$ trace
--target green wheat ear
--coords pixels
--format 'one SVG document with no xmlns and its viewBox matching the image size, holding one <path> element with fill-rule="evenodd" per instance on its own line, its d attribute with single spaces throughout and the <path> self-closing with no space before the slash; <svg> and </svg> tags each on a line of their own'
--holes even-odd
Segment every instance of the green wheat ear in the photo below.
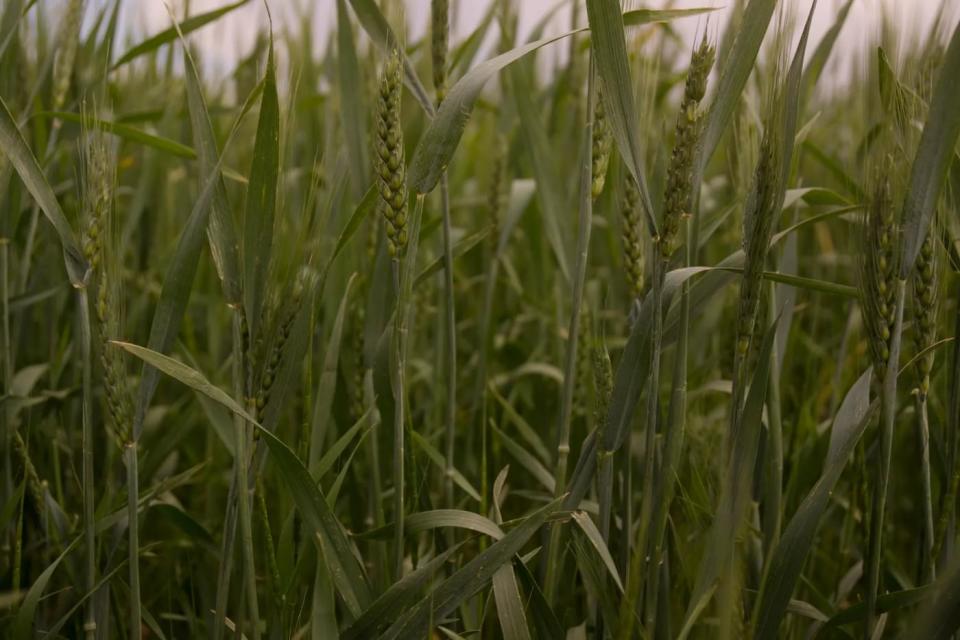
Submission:
<svg viewBox="0 0 960 640">
<path fill-rule="evenodd" d="M 105 135 L 101 132 L 91 131 L 87 137 L 84 150 L 84 160 L 83 205 L 86 222 L 81 243 L 84 256 L 94 271 L 100 266 L 104 246 L 103 239 L 104 227 L 111 208 L 115 166 L 107 145 Z"/>
<path fill-rule="evenodd" d="M 930 375 L 933 367 L 935 354 L 932 348 L 937 338 L 936 325 L 939 306 L 939 286 L 941 278 L 940 269 L 942 263 L 937 252 L 936 224 L 934 223 L 929 231 L 918 255 L 912 281 L 912 293 L 915 325 L 913 337 L 917 353 L 922 355 L 917 358 L 916 365 L 919 394 L 925 398 L 930 388 Z"/>
<path fill-rule="evenodd" d="M 640 196 L 634 178 L 628 174 L 624 182 L 624 195 L 621 210 L 621 232 L 624 251 L 624 263 L 628 287 L 632 299 L 639 299 L 644 289 L 646 272 L 643 239 L 643 222 L 640 207 Z"/>
<path fill-rule="evenodd" d="M 865 215 L 865 243 L 861 268 L 860 296 L 861 308 L 872 360 L 878 381 L 884 379 L 890 352 L 890 344 L 895 319 L 896 251 L 899 228 L 894 210 L 891 180 L 894 159 L 887 155 L 873 177 L 873 185 Z"/>
<path fill-rule="evenodd" d="M 298 273 L 291 290 L 289 298 L 280 310 L 273 342 L 262 371 L 255 400 L 256 417 L 259 423 L 263 421 L 265 409 L 269 401 L 271 393 L 283 363 L 284 352 L 296 319 L 303 305 L 304 298 L 310 293 L 316 280 L 314 273 L 307 267 L 302 267 Z"/>
<path fill-rule="evenodd" d="M 701 132 L 703 115 L 698 107 L 705 94 L 707 80 L 715 58 L 715 48 L 704 38 L 699 47 L 693 53 L 677 120 L 674 146 L 668 170 L 662 229 L 657 242 L 661 258 L 669 260 L 677 249 L 680 220 L 690 212 L 693 189 L 693 167 Z"/>
<path fill-rule="evenodd" d="M 596 428 L 602 429 L 606 426 L 608 410 L 613 387 L 613 374 L 611 361 L 607 347 L 602 339 L 595 339 L 592 350 L 595 395 L 594 422 Z"/>
<path fill-rule="evenodd" d="M 602 94 L 598 86 L 596 103 L 594 107 L 592 137 L 592 182 L 591 187 L 594 201 L 602 194 L 605 184 L 612 145 L 612 133 L 606 119 Z"/>
<path fill-rule="evenodd" d="M 401 255 L 407 244 L 407 193 L 403 139 L 401 124 L 401 100 L 402 84 L 400 56 L 395 50 L 384 66 L 378 92 L 375 151 L 375 167 L 380 198 L 380 208 L 385 218 L 389 253 L 395 260 Z"/>
<path fill-rule="evenodd" d="M 108 145 L 106 136 L 102 131 L 93 130 L 87 133 L 84 143 L 82 204 L 86 221 L 82 242 L 82 250 L 91 267 L 98 276 L 95 307 L 96 325 L 100 344 L 100 363 L 103 370 L 104 398 L 109 418 L 106 422 L 108 432 L 121 449 L 132 441 L 133 405 L 127 382 L 128 378 L 122 352 L 108 345 L 108 341 L 121 335 L 120 273 L 110 236 L 116 176 L 116 159 Z"/>
<path fill-rule="evenodd" d="M 759 306 L 763 271 L 779 201 L 778 184 L 780 172 L 777 149 L 775 126 L 769 125 L 762 140 L 752 186 L 746 205 L 743 226 L 743 238 L 744 262 L 740 288 L 737 324 L 737 355 L 742 358 L 748 354 L 753 337 Z"/>
</svg>

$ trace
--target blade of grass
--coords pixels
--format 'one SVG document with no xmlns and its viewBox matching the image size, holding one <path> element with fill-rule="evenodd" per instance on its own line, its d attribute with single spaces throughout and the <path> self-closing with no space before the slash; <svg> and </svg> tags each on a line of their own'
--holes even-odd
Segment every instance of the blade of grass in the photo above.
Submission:
<svg viewBox="0 0 960 640">
<path fill-rule="evenodd" d="M 328 557 L 334 581 L 352 615 L 358 616 L 371 601 L 371 593 L 362 566 L 357 559 L 342 527 L 328 506 L 326 500 L 307 470 L 290 448 L 276 436 L 262 427 L 228 394 L 211 383 L 199 372 L 170 357 L 131 343 L 112 341 L 111 343 L 149 364 L 169 376 L 215 401 L 258 429 L 261 438 L 275 458 L 276 467 L 300 510 L 305 521 L 313 531 L 322 536 L 333 551 Z"/>
<path fill-rule="evenodd" d="M 623 18 L 619 2 L 615 0 L 587 0 L 586 5 L 592 40 L 592 54 L 595 58 L 596 71 L 600 90 L 604 98 L 605 114 L 618 149 L 637 187 L 651 237 L 657 237 L 658 229 L 652 202 L 646 180 L 644 153 L 641 147 L 638 128 L 640 120 L 635 104 L 633 87 L 627 54 Z"/>
<path fill-rule="evenodd" d="M 510 561 L 560 506 L 561 500 L 557 499 L 525 518 L 522 523 L 505 536 L 472 559 L 411 608 L 380 636 L 380 640 L 395 640 L 399 638 L 419 637 L 426 632 L 432 621 L 441 620 L 455 610 L 464 601 L 486 583 L 501 566 Z"/>
<path fill-rule="evenodd" d="M 908 278 L 930 226 L 931 220 L 948 172 L 960 130 L 960 111 L 956 107 L 960 99 L 960 84 L 956 80 L 960 75 L 960 22 L 958 22 L 950 41 L 934 90 L 927 118 L 912 167 L 909 187 L 903 208 L 903 237 L 901 243 L 899 268 L 901 280 Z"/>
<path fill-rule="evenodd" d="M 265 295 L 266 281 L 272 251 L 280 159 L 280 117 L 274 65 L 272 39 L 268 53 L 264 86 L 250 172 L 244 220 L 243 247 L 243 290 L 246 316 L 250 335 L 254 340 L 258 336 L 262 307 Z"/>
<path fill-rule="evenodd" d="M 30 193 L 54 228 L 62 246 L 67 274 L 72 284 L 76 287 L 84 286 L 89 274 L 89 266 L 76 241 L 75 235 L 61 208 L 59 203 L 36 158 L 27 145 L 6 103 L 0 97 L 0 147 L 18 174 Z"/>
<path fill-rule="evenodd" d="M 178 31 L 176 27 L 170 27 L 150 37 L 127 51 L 110 67 L 111 72 L 139 57 L 154 52 L 162 46 L 176 40 L 178 36 Z M 188 18 L 180 23 L 180 29 L 184 34 L 189 33 L 218 20 L 223 16 L 248 3 L 251 0 L 239 0 L 239 1 L 219 8 L 209 12 Z"/>
<path fill-rule="evenodd" d="M 788 524 L 778 545 L 773 549 L 767 572 L 762 583 L 757 606 L 754 611 L 754 635 L 759 638 L 776 637 L 815 535 L 820 522 L 827 508 L 831 494 L 850 456 L 865 430 L 876 408 L 876 403 L 871 405 L 869 397 L 873 371 L 867 370 L 847 393 L 833 421 L 828 452 L 819 481 L 805 498 Z"/>
</svg>

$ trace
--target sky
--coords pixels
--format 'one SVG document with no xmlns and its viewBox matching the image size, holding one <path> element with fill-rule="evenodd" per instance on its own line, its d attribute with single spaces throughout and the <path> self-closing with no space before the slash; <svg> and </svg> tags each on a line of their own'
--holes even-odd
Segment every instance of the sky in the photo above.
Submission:
<svg viewBox="0 0 960 640">
<path fill-rule="evenodd" d="M 937 10 L 943 5 L 953 21 L 960 17 L 960 0 L 856 0 L 840 40 L 839 56 L 849 58 L 853 51 L 862 50 L 874 39 L 882 12 L 889 12 L 905 37 L 915 37 L 926 32 Z M 249 50 L 255 34 L 267 21 L 262 2 L 254 1 L 195 33 L 191 39 L 206 51 L 208 61 L 222 69 L 230 68 L 232 62 Z M 125 0 L 122 14 L 124 27 L 130 35 L 154 32 L 170 25 L 165 2 L 180 13 L 184 0 Z M 272 0 L 270 4 L 277 24 L 281 26 L 297 14 L 297 9 L 310 4 L 314 9 L 315 32 L 319 47 L 323 46 L 326 34 L 335 23 L 336 0 Z M 478 24 L 491 0 L 451 0 L 454 4 L 456 21 L 452 28 L 454 40 L 464 37 Z M 716 14 L 716 24 L 722 23 L 734 0 L 627 0 L 630 7 L 665 8 L 722 7 Z M 548 11 L 557 4 L 558 0 L 515 0 L 520 9 L 520 28 L 521 37 Z M 429 17 L 430 0 L 405 0 L 411 38 L 415 39 L 425 33 Z M 815 43 L 832 24 L 843 0 L 819 0 L 810 40 Z M 559 1 L 564 6 L 552 20 L 548 33 L 567 29 L 570 21 L 569 2 Z M 192 14 L 201 13 L 227 4 L 228 0 L 189 0 Z M 675 23 L 680 32 L 692 39 L 703 25 L 702 18 L 692 18 Z M 794 11 L 806 13 L 812 0 L 788 0 L 785 4 Z"/>
</svg>

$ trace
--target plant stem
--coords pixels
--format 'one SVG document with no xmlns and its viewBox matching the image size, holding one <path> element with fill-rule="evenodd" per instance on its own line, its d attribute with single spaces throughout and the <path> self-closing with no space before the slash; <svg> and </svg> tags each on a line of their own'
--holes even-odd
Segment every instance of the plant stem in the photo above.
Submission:
<svg viewBox="0 0 960 640">
<path fill-rule="evenodd" d="M 395 582 L 402 576 L 404 549 L 404 452 L 405 438 L 404 429 L 405 407 L 405 383 L 404 340 L 406 309 L 406 301 L 402 292 L 401 263 L 397 259 L 393 263 L 395 285 L 397 289 L 398 297 L 397 307 L 395 312 L 394 341 L 395 356 L 394 395 L 393 454 L 394 514 L 394 569 L 392 578 Z"/>
<path fill-rule="evenodd" d="M 778 357 L 778 352 L 776 348 L 771 350 L 769 380 L 767 391 L 768 432 L 768 453 L 766 462 L 767 476 L 763 491 L 763 522 L 765 563 L 766 565 L 773 549 L 779 541 L 782 524 L 783 443 L 780 392 L 780 363 Z M 771 282 L 769 286 L 768 305 L 769 317 L 776 317 L 776 285 Z"/>
<path fill-rule="evenodd" d="M 934 561 L 942 557 L 944 566 L 951 566 L 954 545 L 953 536 L 956 497 L 960 486 L 960 468 L 958 468 L 958 451 L 960 451 L 960 436 L 957 431 L 960 424 L 960 341 L 954 339 L 947 384 L 946 415 L 946 446 L 945 493 L 942 497 L 941 512 L 937 527 L 933 557 Z M 960 313 L 956 313 L 953 336 L 960 336 Z"/>
<path fill-rule="evenodd" d="M 645 439 L 643 493 L 638 531 L 627 576 L 627 591 L 621 603 L 618 639 L 625 640 L 632 638 L 636 607 L 641 595 L 644 571 L 649 560 L 647 556 L 647 538 L 653 513 L 655 450 L 655 437 L 659 411 L 658 398 L 660 358 L 662 335 L 662 302 L 665 273 L 668 263 L 658 257 L 654 261 L 652 287 L 651 291 L 653 315 L 650 358 L 651 362 L 648 389 Z"/>
<path fill-rule="evenodd" d="M 0 237 L 0 302 L 2 318 L 2 363 L 2 374 L 3 378 L 2 391 L 4 396 L 9 396 L 13 372 L 10 332 L 9 297 L 9 239 L 5 237 Z M 10 497 L 8 491 L 12 491 L 13 485 L 13 476 L 11 452 L 12 448 L 13 427 L 10 402 L 4 402 L 0 417 L 0 437 L 3 443 L 3 483 L 5 488 L 2 495 L 4 502 Z M 18 580 L 13 586 L 14 591 L 19 587 Z M 15 569 L 19 569 L 19 565 L 15 565 Z"/>
<path fill-rule="evenodd" d="M 583 136 L 579 182 L 580 195 L 579 199 L 578 230 L 575 271 L 573 275 L 571 306 L 564 366 L 564 371 L 557 439 L 557 456 L 554 476 L 555 484 L 555 497 L 561 497 L 566 490 L 566 482 L 574 388 L 576 380 L 577 347 L 584 287 L 587 269 L 592 218 L 592 156 L 593 106 L 596 99 L 594 83 L 595 72 L 591 60 L 588 92 L 589 100 L 588 117 Z M 562 532 L 562 525 L 556 523 L 551 526 L 547 552 L 546 579 L 545 583 L 547 600 L 552 603 L 555 597 L 559 571 L 560 536 Z"/>
<path fill-rule="evenodd" d="M 880 456 L 877 467 L 877 483 L 874 494 L 870 535 L 870 550 L 867 574 L 868 579 L 866 631 L 867 638 L 872 638 L 876 624 L 876 609 L 880 578 L 883 526 L 891 463 L 896 407 L 897 379 L 901 341 L 906 284 L 906 280 L 901 279 L 897 281 L 895 321 L 885 375 L 882 384 L 880 422 Z"/>
<path fill-rule="evenodd" d="M 406 366 L 410 301 L 415 270 L 421 220 L 425 198 L 423 194 L 417 194 L 416 205 L 409 229 L 409 240 L 405 255 L 393 262 L 395 284 L 398 292 L 394 321 L 395 372 L 394 379 L 394 449 L 393 454 L 394 494 L 394 579 L 399 580 L 402 575 L 404 552 L 404 497 L 405 483 L 404 472 L 405 450 L 405 434 Z"/>
<path fill-rule="evenodd" d="M 233 555 L 236 538 L 238 488 L 241 464 L 235 444 L 232 477 L 227 499 L 223 537 L 221 545 L 221 564 L 218 570 L 218 577 L 215 601 L 215 618 L 213 622 L 213 640 L 221 640 L 225 628 L 227 609 L 234 556 Z M 238 304 L 232 306 L 233 313 L 232 326 L 233 391 L 236 398 L 242 398 L 245 360 L 241 323 L 242 306 Z M 233 419 L 236 439 L 243 432 L 243 418 L 234 414 Z"/>
<path fill-rule="evenodd" d="M 239 514 L 244 563 L 243 569 L 246 593 L 250 611 L 253 639 L 257 640 L 260 636 L 259 627 L 259 614 L 253 544 L 252 520 L 250 504 L 251 494 L 249 487 L 249 474 L 248 470 L 249 462 L 247 448 L 249 437 L 249 427 L 246 421 L 242 419 L 237 422 L 239 428 L 237 433 L 236 454 L 239 461 L 238 477 L 238 488 Z"/>
<path fill-rule="evenodd" d="M 658 611 L 657 599 L 661 593 L 659 588 L 661 572 L 669 573 L 664 563 L 664 549 L 666 526 L 671 503 L 674 495 L 676 474 L 680 464 L 685 435 L 687 399 L 687 361 L 689 338 L 690 306 L 689 283 L 685 282 L 682 287 L 681 314 L 672 385 L 671 400 L 666 426 L 662 467 L 659 474 L 660 486 L 655 503 L 654 527 L 650 553 L 651 558 L 646 580 L 645 625 L 648 637 L 655 637 Z M 691 236 L 688 224 L 688 235 L 687 266 L 690 266 L 689 240 Z"/>
<path fill-rule="evenodd" d="M 82 485 L 84 533 L 86 553 L 85 562 L 85 587 L 87 593 L 92 593 L 96 584 L 96 564 L 97 558 L 95 524 L 94 465 L 92 410 L 92 342 L 88 293 L 85 285 L 76 289 L 79 316 L 82 362 Z M 91 640 L 95 637 L 97 628 L 95 598 L 91 597 L 88 602 L 84 627 L 85 638 Z"/>
<path fill-rule="evenodd" d="M 446 382 L 446 409 L 445 420 L 446 426 L 445 487 L 446 503 L 448 508 L 454 508 L 453 475 L 456 427 L 456 376 L 457 372 L 456 329 L 456 321 L 454 291 L 452 233 L 448 178 L 445 172 L 441 180 L 441 202 L 443 235 L 445 302 L 446 358 L 447 377 Z"/>
<path fill-rule="evenodd" d="M 141 594 L 139 564 L 139 537 L 138 514 L 139 485 L 138 478 L 138 455 L 136 442 L 131 442 L 123 449 L 127 472 L 127 504 L 128 526 L 128 556 L 131 606 L 130 607 L 130 624 L 129 637 L 133 640 L 139 640 L 141 636 Z"/>
<path fill-rule="evenodd" d="M 927 396 L 923 393 L 917 393 L 917 434 L 921 457 L 921 471 L 923 494 L 924 526 L 923 531 L 923 547 L 921 557 L 921 570 L 922 582 L 926 584 L 932 582 L 936 578 L 935 559 L 933 554 L 934 540 L 934 530 L 930 459 L 930 440 Z"/>
</svg>

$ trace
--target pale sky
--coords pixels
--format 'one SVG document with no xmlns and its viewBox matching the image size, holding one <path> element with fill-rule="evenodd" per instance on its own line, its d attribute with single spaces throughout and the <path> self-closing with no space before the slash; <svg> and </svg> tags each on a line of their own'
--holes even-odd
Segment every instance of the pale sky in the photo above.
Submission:
<svg viewBox="0 0 960 640">
<path fill-rule="evenodd" d="M 865 47 L 874 40 L 880 15 L 885 11 L 890 12 L 906 38 L 925 33 L 937 9 L 943 5 L 955 21 L 960 14 L 960 0 L 856 0 L 840 40 L 840 56 Z M 266 13 L 261 2 L 256 0 L 192 35 L 190 39 L 207 51 L 207 60 L 222 68 L 228 67 L 232 61 L 249 50 L 255 34 L 266 22 Z M 314 7 L 315 23 L 314 33 L 319 48 L 325 43 L 326 35 L 335 24 L 336 0 L 271 0 L 270 5 L 278 26 L 298 13 L 297 8 L 309 4 Z M 123 21 L 129 33 L 153 32 L 170 25 L 164 0 L 124 0 Z M 457 4 L 457 23 L 453 28 L 454 39 L 461 38 L 473 31 L 491 0 L 451 0 Z M 522 37 L 559 0 L 517 0 L 521 15 L 520 32 Z M 730 7 L 735 0 L 628 0 L 628 5 L 655 8 Z M 842 0 L 819 0 L 810 42 L 815 44 L 832 23 Z M 424 33 L 429 19 L 430 0 L 406 0 L 411 37 L 416 38 Z M 225 5 L 230 0 L 190 0 L 191 13 L 197 14 Z M 570 21 L 569 6 L 564 6 L 551 22 L 549 33 L 567 29 Z M 689 18 L 676 23 L 677 29 L 690 37 L 704 24 L 699 18 Z M 793 0 L 782 3 L 796 11 L 806 13 L 812 0 Z M 711 19 L 711 23 L 721 24 L 725 19 L 727 9 L 720 9 Z M 166 0 L 177 12 L 182 11 L 183 0 Z"/>
</svg>

